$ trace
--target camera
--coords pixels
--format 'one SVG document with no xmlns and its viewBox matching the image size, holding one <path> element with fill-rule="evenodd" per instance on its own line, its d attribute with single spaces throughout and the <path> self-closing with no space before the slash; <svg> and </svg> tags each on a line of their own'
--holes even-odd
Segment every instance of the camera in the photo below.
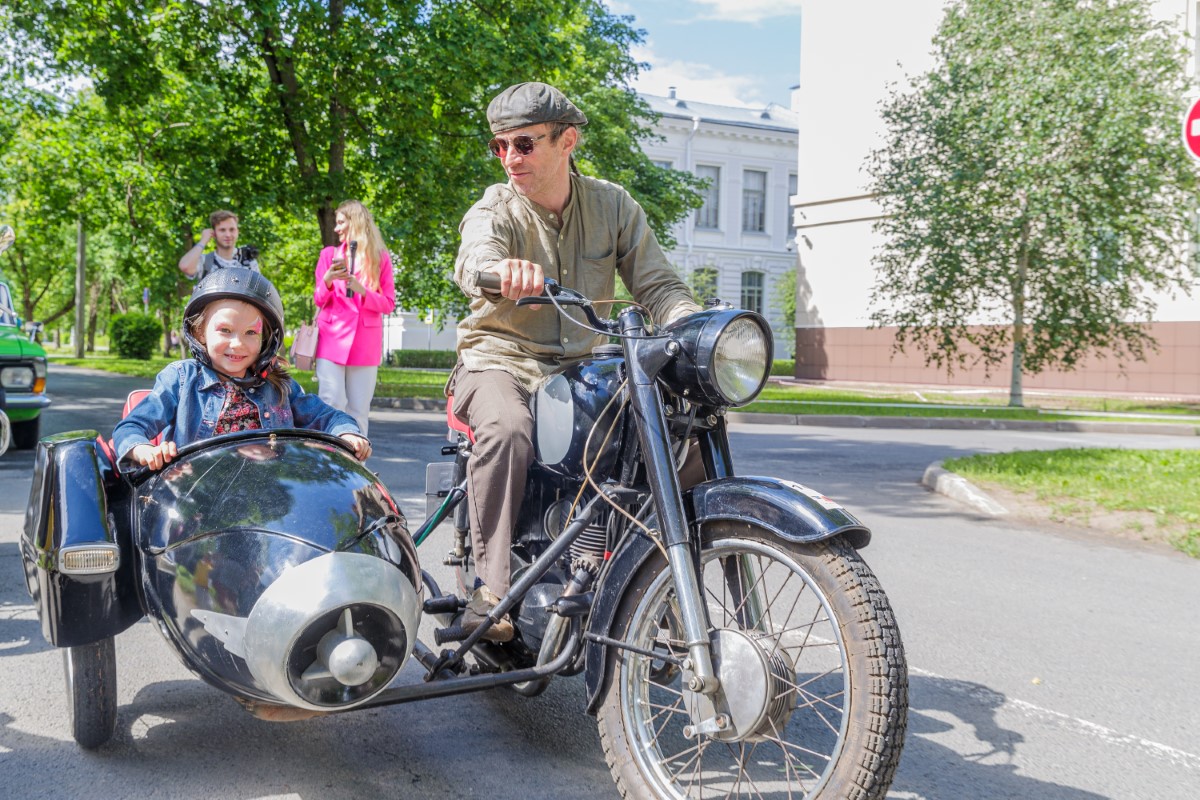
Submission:
<svg viewBox="0 0 1200 800">
<path fill-rule="evenodd" d="M 235 260 L 243 266 L 248 267 L 257 260 L 259 254 L 259 250 L 256 246 L 250 245 L 243 245 L 237 249 L 235 256 Z"/>
</svg>

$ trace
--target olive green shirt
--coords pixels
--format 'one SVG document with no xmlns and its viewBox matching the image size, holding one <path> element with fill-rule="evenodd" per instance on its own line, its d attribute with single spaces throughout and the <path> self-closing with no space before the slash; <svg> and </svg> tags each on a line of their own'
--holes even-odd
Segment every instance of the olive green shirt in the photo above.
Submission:
<svg viewBox="0 0 1200 800">
<path fill-rule="evenodd" d="M 660 325 L 699 310 L 686 284 L 665 257 L 641 207 L 620 185 L 572 174 L 570 198 L 560 217 L 523 197 L 508 184 L 492 185 L 459 224 L 462 240 L 455 266 L 454 280 L 470 298 L 471 313 L 459 323 L 457 348 L 460 362 L 469 370 L 501 369 L 510 372 L 530 388 L 565 364 L 589 355 L 593 347 L 608 340 L 563 318 L 552 306 L 518 306 L 511 300 L 482 292 L 477 285 L 477 274 L 504 258 L 520 258 L 542 265 L 545 275 L 597 302 L 613 299 L 617 273 L 634 299 L 649 309 L 654 321 Z M 581 309 L 566 307 L 571 318 L 585 322 Z M 609 316 L 613 306 L 605 304 L 595 307 L 601 318 Z"/>
</svg>

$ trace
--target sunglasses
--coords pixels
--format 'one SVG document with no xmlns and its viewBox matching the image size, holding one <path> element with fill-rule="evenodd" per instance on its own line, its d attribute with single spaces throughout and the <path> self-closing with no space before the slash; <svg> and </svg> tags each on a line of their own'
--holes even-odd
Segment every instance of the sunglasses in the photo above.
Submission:
<svg viewBox="0 0 1200 800">
<path fill-rule="evenodd" d="M 543 134 L 535 137 L 520 135 L 513 137 L 511 141 L 498 137 L 491 139 L 488 143 L 489 150 L 496 158 L 504 158 L 510 146 L 521 156 L 528 156 L 533 152 L 535 144 L 549 134 Z"/>
</svg>

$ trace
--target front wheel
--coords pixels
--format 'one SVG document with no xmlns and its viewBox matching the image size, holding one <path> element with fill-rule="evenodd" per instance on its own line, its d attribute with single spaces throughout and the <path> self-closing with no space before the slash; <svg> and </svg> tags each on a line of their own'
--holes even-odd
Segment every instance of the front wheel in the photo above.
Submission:
<svg viewBox="0 0 1200 800">
<path fill-rule="evenodd" d="M 610 685 L 597 716 L 608 765 L 623 796 L 641 798 L 718 798 L 733 797 L 879 800 L 886 795 L 899 760 L 907 721 L 907 666 L 892 611 L 877 579 L 850 545 L 839 538 L 808 544 L 791 543 L 757 526 L 723 521 L 705 526 L 700 557 L 701 581 L 711 623 L 714 669 L 723 686 L 712 699 L 688 690 L 686 653 L 672 575 L 661 557 L 652 558 L 631 581 L 622 602 L 616 638 L 665 659 L 619 649 L 612 658 Z"/>
<path fill-rule="evenodd" d="M 63 652 L 66 682 L 68 693 L 68 707 L 73 738 L 84 749 L 95 749 L 109 741 L 115 732 L 117 705 L 116 665 L 114 639 L 110 637 L 92 644 L 65 648 Z"/>
</svg>

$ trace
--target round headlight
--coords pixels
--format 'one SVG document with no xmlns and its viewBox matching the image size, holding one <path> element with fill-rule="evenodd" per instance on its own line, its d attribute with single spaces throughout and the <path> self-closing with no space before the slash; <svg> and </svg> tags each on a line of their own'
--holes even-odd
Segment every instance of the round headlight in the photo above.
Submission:
<svg viewBox="0 0 1200 800">
<path fill-rule="evenodd" d="M 717 388 L 730 405 L 739 406 L 747 403 L 757 395 L 763 385 L 770 366 L 771 347 L 764 329 L 754 317 L 740 317 L 724 329 L 717 340 L 714 354 L 712 372 Z"/>
<path fill-rule="evenodd" d="M 29 390 L 33 385 L 35 379 L 34 370 L 27 366 L 13 366 L 0 369 L 0 383 L 6 390 Z"/>
<path fill-rule="evenodd" d="M 680 348 L 679 355 L 664 366 L 661 376 L 672 391 L 694 402 L 718 406 L 740 406 L 751 402 L 761 391 L 768 377 L 773 351 L 772 334 L 765 319 L 754 312 L 729 308 L 705 310 L 672 322 L 665 329 Z"/>
</svg>

